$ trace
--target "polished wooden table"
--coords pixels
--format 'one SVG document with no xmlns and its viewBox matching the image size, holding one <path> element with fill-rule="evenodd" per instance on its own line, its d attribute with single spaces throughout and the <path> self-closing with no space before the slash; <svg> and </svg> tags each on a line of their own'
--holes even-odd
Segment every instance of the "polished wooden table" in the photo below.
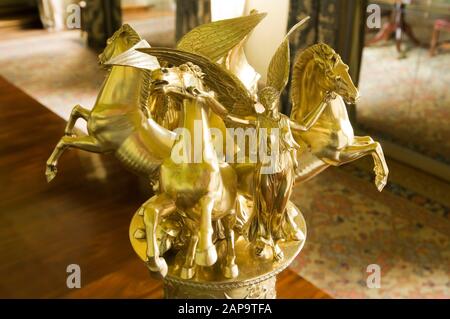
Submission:
<svg viewBox="0 0 450 319">
<path fill-rule="evenodd" d="M 65 122 L 29 96 L 0 77 L 0 298 L 162 298 L 162 285 L 160 281 L 151 278 L 145 267 L 133 251 L 128 239 L 128 228 L 131 217 L 146 198 L 139 190 L 137 179 L 120 167 L 114 158 L 73 150 L 66 152 L 59 162 L 59 174 L 51 184 L 46 183 L 44 172 L 45 161 L 63 132 Z M 329 298 L 326 294 L 288 269 L 279 276 L 278 288 L 279 298 Z M 67 267 L 71 264 L 78 264 L 81 268 L 81 289 L 70 289 L 66 287 Z"/>
</svg>

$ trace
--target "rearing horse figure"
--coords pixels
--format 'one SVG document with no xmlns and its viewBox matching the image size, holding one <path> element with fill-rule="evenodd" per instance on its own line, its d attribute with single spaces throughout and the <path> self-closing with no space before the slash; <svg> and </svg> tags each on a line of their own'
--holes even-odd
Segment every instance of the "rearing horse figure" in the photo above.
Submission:
<svg viewBox="0 0 450 319">
<path fill-rule="evenodd" d="M 359 92 L 353 83 L 348 72 L 348 66 L 344 64 L 340 57 L 332 48 L 325 44 L 316 44 L 303 51 L 296 60 L 293 71 L 291 97 L 293 104 L 291 119 L 304 127 L 305 131 L 294 131 L 294 136 L 299 144 L 304 146 L 299 154 L 298 182 L 306 181 L 330 166 L 337 166 L 351 162 L 371 154 L 374 160 L 375 184 L 380 192 L 386 184 L 389 171 L 380 144 L 369 137 L 354 136 L 354 132 L 349 120 L 344 100 L 349 103 L 355 103 L 359 96 Z"/>
<path fill-rule="evenodd" d="M 46 171 L 47 180 L 51 181 L 57 173 L 57 164 L 58 160 L 65 150 L 72 147 L 91 152 L 102 153 L 112 152 L 121 161 L 124 166 L 136 174 L 150 177 L 156 175 L 163 159 L 170 155 L 170 151 L 174 142 L 175 134 L 159 125 L 152 119 L 148 117 L 147 103 L 151 87 L 151 70 L 114 64 L 105 80 L 94 106 L 91 111 L 78 105 L 73 108 L 65 130 L 65 135 L 61 138 L 47 162 Z M 146 48 L 150 47 L 145 40 L 141 40 L 139 36 L 130 26 L 125 24 L 108 40 L 105 50 L 99 57 L 102 64 L 123 54 L 134 48 Z M 88 136 L 75 136 L 73 129 L 76 122 L 80 117 L 87 121 Z M 159 66 L 155 58 L 154 69 Z M 144 54 L 131 50 L 137 54 Z"/>
<path fill-rule="evenodd" d="M 181 117 L 182 121 L 171 155 L 164 160 L 160 169 L 159 189 L 158 193 L 143 205 L 140 212 L 143 216 L 147 242 L 147 264 L 151 271 L 158 272 L 164 276 L 168 270 L 165 260 L 160 256 L 159 247 L 156 235 L 158 225 L 172 214 L 181 214 L 185 220 L 191 234 L 185 254 L 185 261 L 181 268 L 181 277 L 187 279 L 193 278 L 196 266 L 210 266 L 216 263 L 218 257 L 213 240 L 214 231 L 212 221 L 220 221 L 225 229 L 225 235 L 227 242 L 227 250 L 223 272 L 225 277 L 232 278 L 238 276 L 238 269 L 235 263 L 234 244 L 234 225 L 237 190 L 237 177 L 235 172 L 228 164 L 219 161 L 210 132 L 210 112 L 206 104 L 195 96 L 195 92 L 203 91 L 202 73 L 199 67 L 191 63 L 186 63 L 178 67 L 164 68 L 159 74 L 159 78 L 155 78 L 154 91 L 162 90 L 166 94 L 182 100 Z"/>
<path fill-rule="evenodd" d="M 147 176 L 151 182 L 159 179 L 158 193 L 141 207 L 140 212 L 143 216 L 146 229 L 148 267 L 164 275 L 167 273 L 167 266 L 163 258 L 159 256 L 159 243 L 156 237 L 156 233 L 159 222 L 172 213 L 180 214 L 192 235 L 187 246 L 186 259 L 181 269 L 181 277 L 192 278 L 195 274 L 195 265 L 208 266 L 213 265 L 218 259 L 213 239 L 212 221 L 220 223 L 224 227 L 227 246 L 225 260 L 222 266 L 225 277 L 232 278 L 238 276 L 238 269 L 235 262 L 234 243 L 234 214 L 237 192 L 237 178 L 235 172 L 228 164 L 219 162 L 210 135 L 210 121 L 214 121 L 215 115 L 207 109 L 203 102 L 198 101 L 196 96 L 187 92 L 187 88 L 194 88 L 204 90 L 199 67 L 189 64 L 171 68 L 161 68 L 157 60 L 135 50 L 150 47 L 146 41 L 141 39 L 130 26 L 124 25 L 108 40 L 106 49 L 100 56 L 100 63 L 112 66 L 91 112 L 78 105 L 74 107 L 65 130 L 65 135 L 61 138 L 47 162 L 46 171 L 47 180 L 51 181 L 56 176 L 58 160 L 65 150 L 72 147 L 91 152 L 103 153 L 112 152 L 126 168 L 140 176 Z M 151 102 L 156 103 L 158 94 L 175 99 L 171 102 L 181 103 L 184 132 L 178 136 L 173 132 L 161 126 L 151 118 Z M 188 158 L 180 159 L 182 163 L 175 163 L 171 155 L 173 148 L 188 146 L 195 141 L 201 141 L 203 151 L 200 163 L 192 163 Z M 76 122 L 80 117 L 87 121 L 88 136 L 75 136 L 73 129 Z M 194 131 L 196 122 L 201 123 L 199 132 Z"/>
</svg>

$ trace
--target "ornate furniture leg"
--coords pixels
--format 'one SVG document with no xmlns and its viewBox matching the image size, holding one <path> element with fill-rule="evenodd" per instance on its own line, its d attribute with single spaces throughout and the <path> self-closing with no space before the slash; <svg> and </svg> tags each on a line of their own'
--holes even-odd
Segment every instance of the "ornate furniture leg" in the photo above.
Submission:
<svg viewBox="0 0 450 319">
<path fill-rule="evenodd" d="M 450 32 L 450 22 L 446 20 L 442 19 L 439 19 L 435 21 L 433 33 L 429 52 L 430 56 L 434 56 L 439 46 L 439 39 L 440 33 L 441 31 L 445 31 Z M 445 44 L 441 46 L 448 46 L 448 44 Z"/>
<path fill-rule="evenodd" d="M 387 22 L 373 39 L 370 40 L 365 44 L 369 46 L 377 43 L 383 40 L 385 41 L 389 39 L 393 33 L 395 33 L 396 47 L 398 52 L 401 54 L 403 53 L 401 48 L 402 44 L 403 34 L 404 32 L 411 40 L 416 45 L 420 45 L 419 41 L 413 32 L 411 27 L 405 20 L 405 13 L 406 5 L 401 1 L 397 1 L 394 8 L 391 18 L 391 21 Z"/>
</svg>

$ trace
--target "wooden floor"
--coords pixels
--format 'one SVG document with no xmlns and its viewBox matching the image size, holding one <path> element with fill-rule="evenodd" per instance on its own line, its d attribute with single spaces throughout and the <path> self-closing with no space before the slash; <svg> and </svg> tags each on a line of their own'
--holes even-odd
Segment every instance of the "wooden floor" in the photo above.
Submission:
<svg viewBox="0 0 450 319">
<path fill-rule="evenodd" d="M 134 254 L 128 239 L 128 226 L 132 215 L 146 198 L 139 190 L 136 178 L 121 168 L 114 158 L 72 150 L 64 155 L 59 164 L 59 174 L 51 184 L 46 183 L 44 169 L 46 160 L 64 130 L 65 122 L 40 104 L 0 77 L 0 298 L 162 298 L 162 283 L 150 277 L 145 267 Z M 327 295 L 291 271 L 286 271 L 279 276 L 278 290 L 280 298 L 328 298 Z M 66 267 L 70 264 L 78 264 L 81 268 L 82 288 L 71 290 L 66 287 Z"/>
</svg>

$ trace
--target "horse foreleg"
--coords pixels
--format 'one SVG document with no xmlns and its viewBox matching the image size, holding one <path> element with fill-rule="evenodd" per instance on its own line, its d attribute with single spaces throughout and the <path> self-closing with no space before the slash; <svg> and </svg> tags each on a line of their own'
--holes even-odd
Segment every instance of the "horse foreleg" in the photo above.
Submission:
<svg viewBox="0 0 450 319">
<path fill-rule="evenodd" d="M 199 234 L 199 241 L 197 249 L 196 254 L 195 260 L 197 265 L 204 266 L 212 266 L 217 260 L 217 253 L 215 245 L 213 243 L 212 213 L 214 204 L 214 199 L 207 195 L 202 197 L 200 201 L 201 212 Z"/>
<path fill-rule="evenodd" d="M 181 269 L 180 277 L 183 279 L 190 279 L 194 277 L 195 273 L 195 255 L 197 246 L 199 239 L 198 235 L 198 231 L 195 226 L 196 225 L 193 225 L 189 228 L 191 228 L 191 237 L 187 248 L 185 260 L 183 265 Z"/>
<path fill-rule="evenodd" d="M 225 216 L 223 220 L 223 225 L 225 229 L 225 234 L 227 243 L 226 258 L 225 263 L 223 267 L 223 273 L 226 278 L 236 278 L 239 273 L 238 267 L 236 263 L 235 246 L 235 240 L 234 227 L 236 220 L 235 213 Z"/>
<path fill-rule="evenodd" d="M 291 203 L 287 205 L 285 214 L 284 215 L 284 222 L 283 220 L 284 225 L 287 229 L 286 234 L 287 232 L 287 240 L 301 241 L 305 239 L 305 236 L 297 224 L 295 220 L 296 216 L 298 216 L 299 212 L 298 212 L 296 207 Z"/>
<path fill-rule="evenodd" d="M 371 153 L 375 163 L 374 167 L 374 171 L 376 175 L 376 184 L 379 191 L 381 191 L 387 183 L 389 173 L 389 169 L 387 164 L 385 158 L 383 150 L 381 146 L 378 142 L 373 141 L 372 137 L 356 137 L 356 139 L 363 139 L 368 145 L 374 144 L 375 151 Z"/>
<path fill-rule="evenodd" d="M 72 110 L 67 124 L 65 130 L 65 135 L 70 136 L 73 134 L 73 129 L 76 123 L 76 121 L 80 118 L 82 118 L 86 121 L 88 121 L 90 116 L 90 110 L 86 109 L 79 105 L 76 105 Z"/>
<path fill-rule="evenodd" d="M 176 210 L 176 206 L 172 199 L 170 199 L 165 193 L 160 195 L 155 195 L 141 206 L 145 228 L 147 245 L 146 253 L 147 257 L 147 265 L 150 271 L 159 273 L 164 277 L 168 271 L 168 267 L 163 257 L 160 257 L 159 248 L 156 235 L 158 224 L 161 218 L 168 215 Z"/>
<path fill-rule="evenodd" d="M 47 181 L 49 182 L 56 176 L 57 170 L 57 163 L 59 159 L 63 153 L 66 149 L 72 147 L 80 149 L 91 152 L 101 153 L 107 151 L 96 139 L 90 136 L 77 137 L 67 136 L 63 136 L 57 144 L 54 150 L 47 161 L 46 166 L 46 173 Z"/>
<path fill-rule="evenodd" d="M 345 164 L 356 160 L 368 155 L 372 155 L 374 162 L 374 171 L 376 175 L 375 179 L 375 183 L 378 190 L 381 192 L 385 185 L 386 185 L 389 172 L 381 146 L 378 142 L 373 141 L 373 139 L 369 137 L 355 137 L 354 144 L 348 146 L 341 151 L 339 155 L 340 164 Z"/>
</svg>

